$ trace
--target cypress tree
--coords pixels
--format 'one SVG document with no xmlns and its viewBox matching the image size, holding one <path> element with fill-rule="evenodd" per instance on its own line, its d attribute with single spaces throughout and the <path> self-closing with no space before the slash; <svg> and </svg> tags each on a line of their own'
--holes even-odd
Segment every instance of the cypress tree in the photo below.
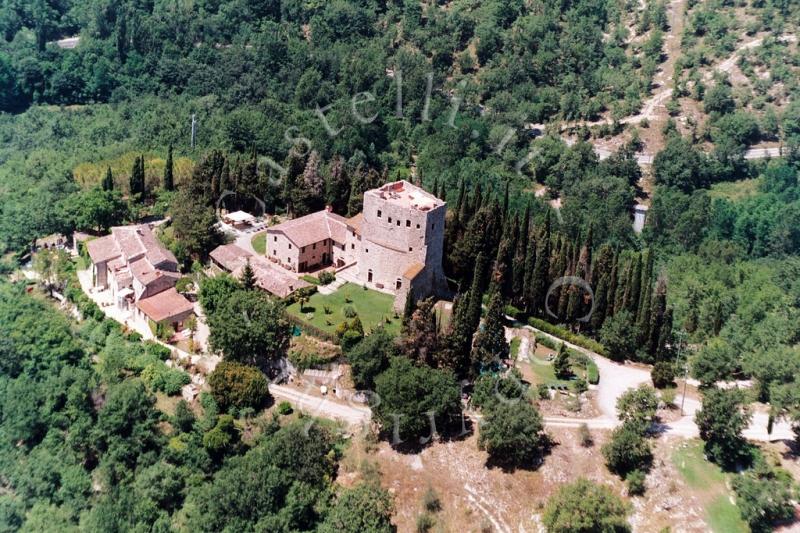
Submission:
<svg viewBox="0 0 800 533">
<path fill-rule="evenodd" d="M 110 166 L 109 166 L 102 182 L 102 189 L 106 191 L 111 191 L 114 187 L 113 177 L 112 172 Z"/>
<path fill-rule="evenodd" d="M 641 254 L 637 254 L 633 264 L 630 279 L 631 281 L 629 294 L 626 300 L 626 307 L 635 319 L 638 315 L 638 305 L 641 294 L 641 284 L 642 262 Z"/>
<path fill-rule="evenodd" d="M 347 216 L 353 216 L 362 210 L 363 204 L 363 194 L 366 189 L 366 175 L 363 167 L 360 163 L 351 177 L 351 185 L 347 211 Z"/>
<path fill-rule="evenodd" d="M 406 327 L 411 318 L 416 307 L 412 292 L 409 290 L 406 297 L 406 301 L 404 307 L 402 325 Z"/>
<path fill-rule="evenodd" d="M 661 361 L 670 359 L 669 347 L 672 343 L 673 311 L 672 309 L 667 309 L 664 314 L 663 320 L 656 349 L 655 357 L 657 361 Z"/>
<path fill-rule="evenodd" d="M 483 327 L 477 334 L 472 356 L 473 370 L 478 370 L 495 361 L 501 361 L 507 359 L 509 355 L 509 346 L 505 338 L 503 303 L 503 299 L 499 289 L 500 279 L 491 292 L 490 301 Z"/>
<path fill-rule="evenodd" d="M 601 276 L 594 294 L 594 299 L 593 303 L 594 307 L 590 321 L 591 328 L 595 331 L 599 331 L 602 326 L 606 316 L 606 310 L 608 305 L 609 285 L 609 280 L 610 274 L 604 272 Z"/>
<path fill-rule="evenodd" d="M 570 357 L 565 344 L 562 342 L 559 347 L 557 354 L 553 361 L 553 368 L 555 375 L 558 379 L 568 379 L 572 374 L 570 363 Z"/>
<path fill-rule="evenodd" d="M 617 264 L 620 271 L 618 275 L 616 293 L 614 305 L 614 312 L 608 315 L 610 316 L 625 309 L 625 298 L 629 291 L 630 282 L 631 260 L 624 260 L 624 266 L 622 266 L 623 258 L 620 256 Z"/>
<path fill-rule="evenodd" d="M 593 242 L 593 226 L 590 225 L 584 245 L 581 251 L 582 256 L 581 260 L 583 264 L 584 271 L 583 278 L 591 284 L 592 280 L 592 274 Z"/>
<path fill-rule="evenodd" d="M 551 253 L 551 238 L 550 211 L 548 211 L 545 219 L 545 223 L 536 252 L 535 263 L 531 285 L 530 297 L 531 303 L 531 310 L 540 315 L 543 307 L 543 302 L 549 282 L 550 259 Z M 534 243 L 531 243 L 529 247 L 534 248 Z"/>
<path fill-rule="evenodd" d="M 173 154 L 173 148 L 170 143 L 168 150 L 163 179 L 163 186 L 166 191 L 174 191 L 174 181 Z"/>
<path fill-rule="evenodd" d="M 526 248 L 526 254 L 523 260 L 523 273 L 517 276 L 522 278 L 523 290 L 523 299 L 527 312 L 534 312 L 537 306 L 537 302 L 534 294 L 535 278 L 535 268 L 538 257 L 535 243 L 532 239 Z"/>
<path fill-rule="evenodd" d="M 135 158 L 129 182 L 130 193 L 132 197 L 138 197 L 142 200 L 145 195 L 145 186 L 144 163 L 143 155 L 139 157 Z"/>
<path fill-rule="evenodd" d="M 445 343 L 456 374 L 462 377 L 469 373 L 470 361 L 474 336 L 480 322 L 482 306 L 483 286 L 487 265 L 483 254 L 479 254 L 476 261 L 471 288 L 456 302 L 447 337 Z"/>
<path fill-rule="evenodd" d="M 648 328 L 647 343 L 645 347 L 648 354 L 655 355 L 658 347 L 659 338 L 664 321 L 664 317 L 666 310 L 666 293 L 667 291 L 666 278 L 660 277 L 657 283 L 654 296 L 652 300 L 652 307 L 650 315 L 650 323 Z"/>
<path fill-rule="evenodd" d="M 509 201 L 509 181 L 506 181 L 502 206 L 502 215 L 504 218 L 508 217 Z"/>
<path fill-rule="evenodd" d="M 527 298 L 525 292 L 525 279 L 527 274 L 525 264 L 528 246 L 530 237 L 529 232 L 530 207 L 528 204 L 520 224 L 517 236 L 514 255 L 512 263 L 511 282 L 511 291 L 517 303 L 521 303 L 527 310 Z M 533 246 L 534 242 L 529 244 Z"/>
<path fill-rule="evenodd" d="M 608 286 L 606 299 L 607 301 L 604 315 L 604 319 L 613 315 L 615 311 L 615 307 L 618 289 L 618 263 L 619 259 L 617 254 L 615 252 L 612 257 L 611 270 L 608 280 Z"/>
<path fill-rule="evenodd" d="M 464 208 L 465 199 L 466 191 L 465 184 L 465 180 L 461 179 L 459 183 L 459 188 L 456 205 L 454 211 L 457 218 Z"/>
<path fill-rule="evenodd" d="M 331 206 L 336 213 L 346 213 L 350 190 L 350 185 L 345 163 L 342 157 L 336 155 L 330 165 L 329 177 L 326 183 L 326 203 Z"/>
<path fill-rule="evenodd" d="M 243 267 L 240 281 L 242 285 L 245 290 L 252 290 L 256 288 L 256 280 L 255 275 L 250 262 L 249 258 L 248 258 L 244 267 Z"/>
</svg>

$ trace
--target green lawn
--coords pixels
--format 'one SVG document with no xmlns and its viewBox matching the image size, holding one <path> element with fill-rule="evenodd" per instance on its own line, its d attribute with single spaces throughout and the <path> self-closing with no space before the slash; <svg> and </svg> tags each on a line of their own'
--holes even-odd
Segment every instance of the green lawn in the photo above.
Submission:
<svg viewBox="0 0 800 533">
<path fill-rule="evenodd" d="M 315 293 L 305 305 L 301 313 L 299 302 L 295 303 L 286 308 L 289 313 L 302 319 L 327 332 L 334 333 L 337 325 L 347 319 L 344 314 L 345 307 L 352 306 L 360 317 L 366 333 L 381 324 L 392 334 L 399 334 L 403 317 L 396 318 L 393 308 L 394 296 L 372 290 L 365 290 L 361 287 L 347 282 L 333 294 L 327 295 Z M 326 314 L 325 305 L 330 310 L 330 314 Z"/>
<path fill-rule="evenodd" d="M 254 250 L 260 255 L 265 255 L 266 251 L 266 232 L 262 232 L 253 236 L 251 240 L 251 244 Z"/>
<path fill-rule="evenodd" d="M 712 531 L 720 533 L 746 533 L 750 530 L 742 519 L 738 509 L 730 500 L 731 494 L 726 485 L 726 474 L 716 465 L 708 461 L 704 456 L 702 442 L 696 440 L 687 442 L 681 445 L 673 452 L 672 460 L 689 487 L 697 492 L 698 496 L 706 502 L 705 509 L 707 522 Z"/>
<path fill-rule="evenodd" d="M 759 178 L 754 178 L 730 182 L 721 182 L 713 184 L 710 188 L 709 196 L 713 199 L 716 198 L 724 198 L 733 201 L 741 200 L 758 194 L 760 182 Z"/>
</svg>

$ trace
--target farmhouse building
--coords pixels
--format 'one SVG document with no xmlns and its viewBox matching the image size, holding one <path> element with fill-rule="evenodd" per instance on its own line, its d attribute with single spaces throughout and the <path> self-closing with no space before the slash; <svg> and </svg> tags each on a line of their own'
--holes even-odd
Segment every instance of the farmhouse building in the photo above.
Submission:
<svg viewBox="0 0 800 533">
<path fill-rule="evenodd" d="M 237 278 L 241 278 L 245 266 L 249 261 L 254 275 L 256 286 L 267 291 L 283 299 L 298 289 L 310 287 L 309 283 L 271 265 L 259 256 L 254 255 L 235 244 L 226 244 L 218 247 L 210 253 L 211 261 L 221 269 L 230 273 Z"/>
<path fill-rule="evenodd" d="M 333 213 L 328 209 L 282 223 L 267 229 L 267 259 L 293 272 L 301 273 L 332 265 L 339 271 L 346 269 L 361 285 L 395 293 L 395 308 L 402 309 L 410 290 L 416 300 L 440 292 L 445 286 L 442 260 L 446 203 L 403 179 L 365 192 L 363 211 L 350 219 Z"/>
<path fill-rule="evenodd" d="M 93 285 L 103 290 L 110 289 L 115 305 L 124 310 L 132 309 L 137 317 L 149 322 L 152 329 L 158 324 L 171 325 L 176 331 L 182 328 L 183 322 L 193 314 L 193 305 L 174 289 L 179 277 L 178 264 L 173 254 L 157 241 L 148 225 L 113 227 L 110 235 L 85 242 L 92 264 Z"/>
</svg>

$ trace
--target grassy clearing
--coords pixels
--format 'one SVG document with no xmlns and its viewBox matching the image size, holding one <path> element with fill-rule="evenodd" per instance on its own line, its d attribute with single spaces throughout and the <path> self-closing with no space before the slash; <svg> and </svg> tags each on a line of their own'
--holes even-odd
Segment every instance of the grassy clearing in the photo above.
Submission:
<svg viewBox="0 0 800 533">
<path fill-rule="evenodd" d="M 521 340 L 519 337 L 514 337 L 510 343 L 510 358 L 515 361 L 518 356 Z"/>
<path fill-rule="evenodd" d="M 253 236 L 251 240 L 251 244 L 254 250 L 260 255 L 265 255 L 266 251 L 266 232 L 262 232 Z"/>
<path fill-rule="evenodd" d="M 345 308 L 349 306 L 355 309 L 362 323 L 367 334 L 373 329 L 382 324 L 389 333 L 396 334 L 400 332 L 402 317 L 395 318 L 393 307 L 394 297 L 391 295 L 372 290 L 364 290 L 361 286 L 347 283 L 331 295 L 324 295 L 316 292 L 303 307 L 302 313 L 298 302 L 287 307 L 288 312 L 324 331 L 334 333 L 337 325 L 348 319 L 344 313 Z M 325 313 L 326 306 L 330 313 Z"/>
<path fill-rule="evenodd" d="M 673 453 L 672 460 L 678 470 L 690 488 L 695 491 L 704 503 L 706 519 L 712 531 L 720 533 L 747 533 L 749 529 L 741 517 L 738 509 L 731 500 L 731 494 L 726 485 L 727 476 L 718 466 L 708 461 L 703 454 L 703 444 L 699 441 L 690 441 L 680 445 Z"/>
<path fill-rule="evenodd" d="M 756 178 L 729 182 L 722 182 L 716 183 L 711 186 L 709 195 L 712 199 L 719 198 L 723 198 L 732 201 L 736 201 L 757 195 L 759 192 L 760 179 Z"/>
</svg>

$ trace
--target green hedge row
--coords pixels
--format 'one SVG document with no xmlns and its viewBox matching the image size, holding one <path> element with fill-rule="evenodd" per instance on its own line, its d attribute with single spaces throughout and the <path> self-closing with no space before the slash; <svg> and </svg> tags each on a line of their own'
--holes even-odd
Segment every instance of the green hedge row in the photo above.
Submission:
<svg viewBox="0 0 800 533">
<path fill-rule="evenodd" d="M 323 330 L 304 320 L 285 311 L 284 315 L 290 323 L 297 326 L 302 330 L 314 336 L 330 342 L 339 346 L 340 341 L 338 337 L 334 334 Z"/>
<path fill-rule="evenodd" d="M 566 329 L 549 323 L 543 320 L 532 317 L 528 319 L 529 325 L 535 328 L 579 346 L 599 354 L 606 356 L 607 354 L 605 347 L 600 343 L 592 339 L 586 337 L 582 335 L 573 333 Z"/>
</svg>

